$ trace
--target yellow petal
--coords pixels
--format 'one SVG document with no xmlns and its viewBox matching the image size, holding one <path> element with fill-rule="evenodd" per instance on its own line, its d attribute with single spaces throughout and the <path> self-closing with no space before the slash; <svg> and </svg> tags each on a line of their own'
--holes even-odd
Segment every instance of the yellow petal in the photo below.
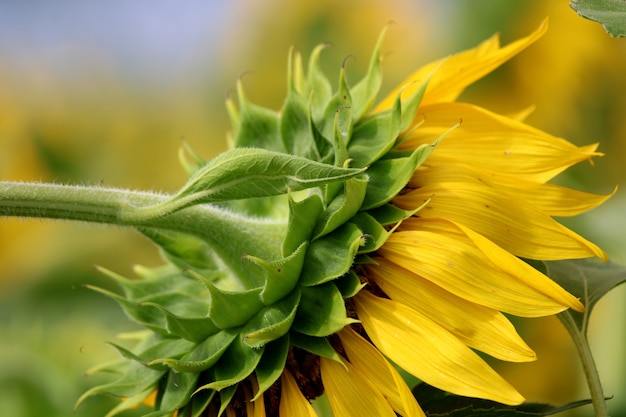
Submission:
<svg viewBox="0 0 626 417">
<path fill-rule="evenodd" d="M 348 362 L 343 365 L 329 359 L 322 357 L 320 361 L 322 380 L 327 397 L 333 413 L 334 417 L 395 417 L 396 415 L 379 390 L 369 382 L 368 378 Z"/>
<path fill-rule="evenodd" d="M 299 388 L 295 380 L 289 371 L 285 369 L 281 376 L 281 397 L 279 407 L 279 415 L 282 417 L 289 417 L 293 416 L 304 417 L 318 417 L 312 406 L 302 393 Z"/>
<path fill-rule="evenodd" d="M 409 271 L 394 264 L 383 258 L 376 258 L 377 265 L 367 266 L 367 279 L 374 279 L 375 283 L 392 299 L 408 306 L 426 316 L 450 332 L 467 345 L 499 359 L 516 362 L 531 361 L 536 359 L 536 355 L 526 344 L 517 333 L 514 327 L 506 317 L 497 310 L 476 304 L 459 297 Z"/>
<path fill-rule="evenodd" d="M 418 168 L 412 180 L 408 184 L 409 188 L 416 188 L 431 184 L 451 182 L 469 182 L 477 184 L 483 183 L 488 185 L 497 191 L 510 195 L 514 198 L 521 199 L 534 206 L 541 211 L 551 216 L 572 216 L 577 215 L 597 207 L 613 196 L 617 190 L 617 186 L 609 195 L 596 195 L 553 184 L 548 184 L 506 175 L 502 175 L 494 172 L 482 171 L 477 166 L 471 167 L 458 164 L 444 164 Z"/>
<path fill-rule="evenodd" d="M 356 367 L 374 383 L 396 412 L 405 417 L 425 416 L 405 382 L 398 373 L 375 347 L 364 339 L 348 326 L 338 333 L 338 335 L 352 365 Z"/>
<path fill-rule="evenodd" d="M 603 154 L 594 152 L 598 144 L 582 147 L 578 147 L 563 139 L 555 137 L 521 122 L 497 114 L 473 105 L 462 103 L 442 103 L 426 106 L 420 109 L 419 119 L 415 123 L 423 123 L 402 143 L 402 148 L 413 149 L 425 143 L 431 144 L 434 138 L 439 137 L 462 119 L 461 124 L 447 135 L 438 145 L 436 151 L 427 159 L 428 165 L 459 163 L 471 166 L 484 171 L 489 171 L 520 177 L 539 182 L 546 182 L 567 168 L 577 163 Z"/>
<path fill-rule="evenodd" d="M 447 182 L 427 185 L 395 198 L 393 203 L 404 209 L 414 209 L 429 201 L 428 205 L 419 212 L 419 217 L 446 219 L 466 226 L 484 236 L 505 250 L 519 257 L 540 260 L 552 260 L 585 258 L 597 256 L 606 261 L 608 255 L 598 247 L 557 222 L 548 215 L 529 204 L 508 194 L 502 193 L 482 183 L 456 182 Z"/>
<path fill-rule="evenodd" d="M 525 399 L 470 349 L 444 329 L 423 315 L 398 302 L 373 296 L 367 291 L 362 291 L 354 298 L 357 314 L 373 343 L 387 356 L 403 369 L 425 382 L 443 390 L 460 395 L 488 399 L 506 404 L 519 404 Z"/>
<path fill-rule="evenodd" d="M 394 232 L 378 252 L 382 256 L 392 262 L 419 275 L 450 292 L 469 301 L 504 312 L 525 317 L 535 317 L 555 314 L 569 307 L 579 310 L 584 309 L 579 301 L 557 285 L 550 279 L 494 244 L 488 248 L 488 256 L 465 232 L 448 221 L 435 219 L 410 219 L 403 223 L 402 230 Z"/>
<path fill-rule="evenodd" d="M 375 112 L 391 108 L 395 99 L 402 89 L 406 87 L 402 92 L 402 97 L 408 97 L 418 88 L 421 82 L 425 79 L 440 65 L 430 80 L 421 105 L 447 101 L 454 101 L 464 90 L 468 86 L 494 70 L 523 50 L 542 36 L 547 30 L 547 20 L 540 25 L 538 29 L 526 37 L 513 42 L 500 49 L 498 34 L 493 36 L 475 48 L 453 55 L 445 59 L 436 61 L 424 66 L 415 72 L 393 91 L 376 107 Z"/>
</svg>

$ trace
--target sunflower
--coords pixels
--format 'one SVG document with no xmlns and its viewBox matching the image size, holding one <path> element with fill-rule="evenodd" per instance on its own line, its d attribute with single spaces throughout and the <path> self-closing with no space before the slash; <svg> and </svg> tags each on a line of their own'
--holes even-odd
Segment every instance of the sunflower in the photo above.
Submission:
<svg viewBox="0 0 626 417">
<path fill-rule="evenodd" d="M 320 403 L 312 401 L 324 395 L 334 416 L 425 416 L 398 369 L 446 392 L 514 405 L 525 399 L 475 352 L 479 351 L 501 360 L 519 362 L 535 360 L 535 353 L 520 337 L 505 314 L 527 317 L 552 315 L 569 308 L 584 311 L 581 302 L 525 261 L 597 257 L 607 260 L 604 251 L 555 221 L 552 216 L 573 216 L 596 207 L 610 197 L 588 194 L 547 182 L 573 164 L 599 156 L 594 145 L 579 147 L 524 124 L 522 115 L 508 117 L 456 100 L 466 87 L 528 47 L 548 29 L 545 21 L 535 32 L 502 48 L 496 35 L 475 48 L 423 66 L 374 107 L 381 82 L 379 40 L 365 78 L 349 87 L 343 64 L 336 93 L 317 65 L 323 46 L 313 50 L 306 75 L 299 53 L 290 54 L 288 98 L 279 113 L 249 103 L 239 81 L 236 106 L 230 97 L 226 105 L 233 123 L 232 150 L 205 163 L 196 155 L 183 161 L 191 176 L 187 185 L 172 198 L 118 191 L 115 201 L 132 203 L 119 222 L 136 227 L 161 247 L 168 263 L 160 268 L 136 268 L 142 280 L 133 280 L 102 270 L 122 286 L 123 295 L 97 289 L 117 300 L 129 316 L 149 330 L 132 336 L 139 342 L 132 350 L 116 345 L 124 359 L 95 369 L 121 374 L 117 381 L 91 389 L 80 399 L 103 392 L 127 398 L 110 415 L 146 402 L 156 410 L 149 416 L 318 416 Z"/>
</svg>

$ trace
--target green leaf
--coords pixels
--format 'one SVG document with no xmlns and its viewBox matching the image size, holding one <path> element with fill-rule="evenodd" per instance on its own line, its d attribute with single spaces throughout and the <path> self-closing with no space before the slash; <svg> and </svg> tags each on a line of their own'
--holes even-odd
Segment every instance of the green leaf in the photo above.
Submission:
<svg viewBox="0 0 626 417">
<path fill-rule="evenodd" d="M 323 283 L 339 277 L 346 273 L 352 265 L 355 256 L 364 239 L 362 231 L 356 226 L 350 223 L 346 223 L 331 233 L 312 242 L 306 255 L 300 279 L 300 284 L 304 286 L 311 286 Z"/>
<path fill-rule="evenodd" d="M 514 406 L 509 406 L 487 400 L 457 396 L 445 392 L 421 382 L 413 389 L 413 393 L 424 412 L 430 417 L 533 417 L 548 416 L 590 404 L 591 400 L 583 400 L 574 402 L 561 406 L 554 406 L 549 404 L 533 403 L 525 403 Z"/>
<path fill-rule="evenodd" d="M 239 333 L 239 328 L 233 329 L 225 329 L 216 334 L 210 336 L 204 341 L 196 346 L 186 355 L 180 359 L 169 357 L 154 359 L 148 365 L 162 364 L 167 366 L 177 372 L 190 372 L 197 373 L 208 369 L 218 361 Z"/>
<path fill-rule="evenodd" d="M 224 412 L 234 397 L 237 389 L 237 385 L 232 385 L 234 386 L 227 387 L 219 392 L 220 396 L 220 408 L 217 415 L 222 416 Z"/>
<path fill-rule="evenodd" d="M 184 187 L 172 198 L 152 206 L 144 207 L 129 207 L 121 212 L 120 216 L 127 221 L 140 222 L 163 216 L 193 205 L 259 197 L 273 196 L 287 193 L 288 189 L 295 191 L 345 180 L 361 173 L 365 169 L 344 168 L 313 161 L 305 158 L 258 148 L 236 148 L 225 152 L 212 159 L 192 176 Z"/>
<path fill-rule="evenodd" d="M 391 204 L 385 204 L 383 205 L 367 211 L 367 212 L 376 219 L 377 222 L 384 226 L 389 226 L 397 224 L 399 222 L 412 216 L 417 211 L 410 211 L 401 209 Z"/>
<path fill-rule="evenodd" d="M 301 287 L 302 297 L 296 314 L 296 318 L 292 326 L 295 331 L 311 336 L 322 337 L 327 336 L 341 330 L 344 326 L 355 322 L 355 320 L 348 318 L 346 313 L 345 304 L 342 295 L 334 283 L 328 282 L 324 284 L 311 287 Z"/>
<path fill-rule="evenodd" d="M 288 332 L 294 320 L 300 299 L 300 290 L 294 289 L 292 293 L 281 300 L 263 309 L 246 324 L 241 331 L 243 343 L 252 348 L 259 348 L 270 342 L 279 338 Z"/>
<path fill-rule="evenodd" d="M 582 17 L 601 23 L 604 29 L 613 37 L 622 37 L 626 36 L 626 3 L 622 0 L 571 0 L 570 7 L 576 11 Z"/>
<path fill-rule="evenodd" d="M 284 369 L 290 345 L 290 338 L 288 334 L 278 339 L 265 345 L 265 350 L 261 359 L 255 370 L 259 389 L 252 401 L 256 400 L 259 397 L 280 377 Z"/>
<path fill-rule="evenodd" d="M 593 259 L 581 259 L 579 260 L 555 261 L 544 261 L 546 274 L 569 292 L 581 300 L 586 309 L 586 313 L 580 313 L 570 310 L 564 312 L 572 317 L 579 329 L 585 333 L 590 315 L 597 302 L 612 289 L 626 281 L 626 266 L 619 265 L 612 263 L 606 263 Z"/>
</svg>

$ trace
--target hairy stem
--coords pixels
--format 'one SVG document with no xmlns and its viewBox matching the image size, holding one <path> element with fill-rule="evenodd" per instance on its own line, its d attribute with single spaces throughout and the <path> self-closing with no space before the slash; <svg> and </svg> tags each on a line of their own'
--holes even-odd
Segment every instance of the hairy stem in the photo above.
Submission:
<svg viewBox="0 0 626 417">
<path fill-rule="evenodd" d="M 170 196 L 162 194 L 93 186 L 89 187 L 36 183 L 0 182 L 0 216 L 60 219 L 89 222 L 131 227 L 141 230 L 157 230 L 182 233 L 195 236 L 206 242 L 210 247 L 246 287 L 257 284 L 241 264 L 241 256 L 252 255 L 267 259 L 277 258 L 285 231 L 284 223 L 249 218 L 209 205 L 200 205 L 181 210 L 162 217 L 144 219 L 125 215 L 130 211 L 134 210 L 138 207 L 150 206 L 167 200 Z"/>
<path fill-rule="evenodd" d="M 596 417 L 608 417 L 609 415 L 602 386 L 595 362 L 592 355 L 586 336 L 577 326 L 571 315 L 567 312 L 557 314 L 557 316 L 565 327 L 573 340 L 582 364 L 589 389 Z"/>
</svg>

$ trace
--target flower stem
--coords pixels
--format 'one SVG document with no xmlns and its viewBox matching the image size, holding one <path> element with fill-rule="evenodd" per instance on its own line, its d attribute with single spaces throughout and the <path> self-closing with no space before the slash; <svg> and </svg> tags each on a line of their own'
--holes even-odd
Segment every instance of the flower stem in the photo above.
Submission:
<svg viewBox="0 0 626 417">
<path fill-rule="evenodd" d="M 252 218 L 234 213 L 211 205 L 198 205 L 161 217 L 145 219 L 125 215 L 139 207 L 154 205 L 170 198 L 168 195 L 95 186 L 74 186 L 54 184 L 10 182 L 0 182 L 0 216 L 60 219 L 133 227 L 142 230 L 148 229 L 184 233 L 204 240 L 220 259 L 234 274 L 243 287 L 250 288 L 258 284 L 241 263 L 241 256 L 252 255 L 266 259 L 276 259 L 280 254 L 280 244 L 283 240 L 285 229 L 284 223 Z"/>
<path fill-rule="evenodd" d="M 602 386 L 595 362 L 593 358 L 587 338 L 584 332 L 577 327 L 576 323 L 570 314 L 566 311 L 558 314 L 557 316 L 565 327 L 573 340 L 581 361 L 589 389 L 596 417 L 607 417 L 609 416 Z"/>
</svg>

